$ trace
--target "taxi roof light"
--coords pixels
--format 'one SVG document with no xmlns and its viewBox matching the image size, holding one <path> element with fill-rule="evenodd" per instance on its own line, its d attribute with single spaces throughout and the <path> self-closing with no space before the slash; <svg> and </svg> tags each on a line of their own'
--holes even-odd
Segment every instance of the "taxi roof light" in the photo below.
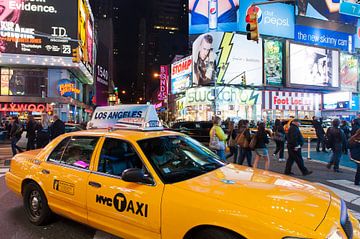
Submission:
<svg viewBox="0 0 360 239">
<path fill-rule="evenodd" d="M 119 105 L 113 106 L 97 107 L 93 113 L 92 118 L 86 127 L 89 129 L 106 129 L 110 132 L 115 129 L 127 129 L 149 131 L 159 130 L 163 130 L 163 127 L 159 119 L 154 105 L 149 105 L 147 104 L 143 105 L 137 104 L 135 105 Z"/>
</svg>

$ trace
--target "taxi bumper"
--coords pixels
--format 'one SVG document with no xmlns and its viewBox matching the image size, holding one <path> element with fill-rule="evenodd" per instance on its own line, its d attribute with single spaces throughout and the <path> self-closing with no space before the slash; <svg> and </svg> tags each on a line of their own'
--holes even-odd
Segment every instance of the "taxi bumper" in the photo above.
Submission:
<svg viewBox="0 0 360 239">
<path fill-rule="evenodd" d="M 10 172 L 7 172 L 5 175 L 5 182 L 7 186 L 10 190 L 14 192 L 19 196 L 21 196 L 22 193 L 22 189 L 21 188 L 22 182 L 21 178 L 17 176 Z"/>
</svg>

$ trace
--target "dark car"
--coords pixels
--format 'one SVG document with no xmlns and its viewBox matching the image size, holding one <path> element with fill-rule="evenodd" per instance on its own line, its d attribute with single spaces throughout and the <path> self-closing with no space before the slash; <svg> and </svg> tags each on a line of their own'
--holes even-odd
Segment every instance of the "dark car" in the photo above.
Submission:
<svg viewBox="0 0 360 239">
<path fill-rule="evenodd" d="M 190 136 L 192 138 L 206 145 L 208 145 L 210 138 L 209 134 L 212 127 L 213 123 L 209 121 L 186 121 L 182 122 L 178 122 L 174 124 L 173 125 L 170 130 L 172 130 L 183 133 Z"/>
<path fill-rule="evenodd" d="M 78 131 L 84 130 L 83 126 L 79 124 L 69 123 L 65 123 L 65 133 L 68 133 Z"/>
</svg>

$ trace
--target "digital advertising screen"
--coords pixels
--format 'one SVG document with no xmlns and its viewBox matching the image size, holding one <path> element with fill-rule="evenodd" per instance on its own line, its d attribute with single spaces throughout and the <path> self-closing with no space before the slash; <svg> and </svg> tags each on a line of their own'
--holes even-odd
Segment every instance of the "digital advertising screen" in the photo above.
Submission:
<svg viewBox="0 0 360 239">
<path fill-rule="evenodd" d="M 192 85 L 192 56 L 189 56 L 175 62 L 171 65 L 171 94 L 175 94 L 183 92 Z"/>
<path fill-rule="evenodd" d="M 351 105 L 352 95 L 350 92 L 336 92 L 334 93 L 324 94 L 324 101 L 323 99 L 324 105 L 324 109 L 327 110 L 346 109 L 351 109 Z"/>
<path fill-rule="evenodd" d="M 333 21 L 343 23 L 356 25 L 357 21 L 357 18 L 349 15 L 340 13 L 340 10 L 342 2 L 341 0 L 297 0 L 297 8 L 296 12 L 298 16 L 307 17 L 322 20 L 329 21 Z M 355 2 L 355 0 L 350 0 L 346 2 Z"/>
<path fill-rule="evenodd" d="M 316 88 L 339 88 L 339 51 L 322 48 L 312 47 L 304 45 L 294 44 L 290 43 L 290 85 L 295 86 L 313 86 Z"/>
<path fill-rule="evenodd" d="M 279 41 L 269 40 L 264 40 L 264 70 L 266 83 L 267 85 L 282 86 L 284 82 L 283 79 L 283 43 Z"/>
<path fill-rule="evenodd" d="M 239 13 L 239 0 L 189 0 L 189 14 L 188 12 L 189 20 L 189 34 L 199 34 L 204 33 L 215 30 L 217 31 L 230 32 L 237 31 L 239 21 L 244 20 L 246 17 L 240 18 Z"/>
<path fill-rule="evenodd" d="M 262 40 L 260 39 L 258 45 L 256 42 L 247 40 L 246 36 L 241 34 L 217 32 L 200 35 L 194 42 L 193 45 L 193 85 L 209 85 L 214 84 L 215 80 L 219 84 L 232 84 L 239 85 L 243 84 L 250 85 L 262 85 L 263 81 L 263 73 Z"/>
<path fill-rule="evenodd" d="M 71 56 L 73 47 L 77 44 L 68 40 L 71 39 L 77 39 L 78 7 L 77 1 L 73 0 L 51 0 L 37 1 L 15 0 L 5 0 L 1 1 L 0 22 L 0 52 L 5 53 L 56 56 Z M 47 35 L 51 36 L 50 38 L 39 36 L 40 35 Z"/>
<path fill-rule="evenodd" d="M 356 92 L 358 88 L 358 60 L 356 56 L 342 53 L 340 56 L 340 78 L 341 90 L 344 91 Z"/>
</svg>

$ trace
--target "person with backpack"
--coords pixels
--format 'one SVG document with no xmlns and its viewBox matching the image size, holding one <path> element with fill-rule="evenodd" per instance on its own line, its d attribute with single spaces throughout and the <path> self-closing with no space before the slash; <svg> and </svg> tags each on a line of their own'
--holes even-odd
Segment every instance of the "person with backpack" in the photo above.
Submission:
<svg viewBox="0 0 360 239">
<path fill-rule="evenodd" d="M 209 148 L 216 151 L 216 153 L 219 157 L 221 160 L 226 161 L 225 152 L 225 147 L 226 149 L 225 142 L 227 139 L 227 135 L 226 135 L 221 127 L 221 118 L 217 116 L 216 116 L 213 121 L 213 126 L 210 131 L 210 137 Z"/>
<path fill-rule="evenodd" d="M 23 129 L 19 121 L 18 117 L 14 116 L 11 119 L 11 127 L 10 134 L 11 146 L 13 155 L 14 157 L 17 153 L 18 150 L 19 152 L 20 153 L 24 151 L 19 147 L 16 145 L 20 139 L 23 131 Z"/>
<path fill-rule="evenodd" d="M 333 167 L 334 172 L 341 173 L 340 169 L 339 171 L 339 166 L 342 155 L 343 147 L 345 143 L 346 145 L 346 138 L 345 134 L 341 128 L 340 130 L 340 120 L 338 119 L 334 119 L 332 123 L 332 127 L 329 128 L 326 134 L 326 147 L 331 149 L 332 150 L 332 154 L 330 160 L 330 161 L 327 165 L 327 169 L 331 169 L 332 165 Z"/>
<path fill-rule="evenodd" d="M 319 152 L 320 152 L 320 144 L 322 148 L 322 152 L 328 153 L 327 152 L 325 146 L 325 132 L 322 126 L 322 122 L 321 118 L 319 121 L 318 118 L 315 116 L 313 116 L 313 120 L 312 123 L 314 128 L 315 128 L 317 139 L 317 144 L 316 151 Z"/>
<path fill-rule="evenodd" d="M 275 159 L 277 158 L 277 154 L 279 153 L 279 162 L 285 162 L 284 153 L 285 142 L 286 140 L 284 127 L 279 119 L 277 119 L 276 118 L 275 123 L 273 130 L 273 140 L 274 140 L 276 144 L 276 148 L 274 154 L 272 155 L 276 158 Z"/>
<path fill-rule="evenodd" d="M 304 176 L 306 176 L 312 173 L 312 171 L 310 171 L 305 167 L 304 162 L 301 151 L 301 149 L 304 143 L 304 139 L 299 128 L 300 124 L 300 120 L 299 119 L 295 119 L 291 122 L 287 135 L 287 147 L 289 156 L 286 163 L 285 171 L 285 175 L 294 175 L 291 171 L 294 162 L 297 162 L 296 163 L 303 175 Z"/>
<path fill-rule="evenodd" d="M 265 171 L 269 170 L 270 164 L 269 156 L 267 146 L 265 146 L 269 143 L 269 139 L 265 129 L 265 123 L 261 122 L 258 125 L 257 131 L 254 137 L 251 141 L 255 140 L 257 142 L 255 143 L 250 142 L 250 148 L 252 148 L 253 147 L 256 154 L 253 166 L 253 168 L 257 168 L 258 163 L 261 157 L 265 160 Z M 251 146 L 255 144 L 255 147 Z"/>
<path fill-rule="evenodd" d="M 228 124 L 229 129 L 228 134 L 227 142 L 230 152 L 230 154 L 226 156 L 226 160 L 227 159 L 231 157 L 234 156 L 234 162 L 236 161 L 238 152 L 236 142 L 237 133 L 235 129 L 235 126 L 234 121 L 229 121 Z"/>
<path fill-rule="evenodd" d="M 354 182 L 355 185 L 360 185 L 360 128 L 349 140 L 349 146 L 351 159 L 357 164 L 357 169 Z"/>
<path fill-rule="evenodd" d="M 247 159 L 247 163 L 249 167 L 252 167 L 252 152 L 250 148 L 249 149 L 249 144 L 251 140 L 251 135 L 249 127 L 249 121 L 247 120 L 241 120 L 239 121 L 238 130 L 238 135 L 236 139 L 236 141 L 239 147 L 238 152 L 238 157 L 236 161 L 239 165 L 243 165 L 245 158 Z"/>
</svg>

